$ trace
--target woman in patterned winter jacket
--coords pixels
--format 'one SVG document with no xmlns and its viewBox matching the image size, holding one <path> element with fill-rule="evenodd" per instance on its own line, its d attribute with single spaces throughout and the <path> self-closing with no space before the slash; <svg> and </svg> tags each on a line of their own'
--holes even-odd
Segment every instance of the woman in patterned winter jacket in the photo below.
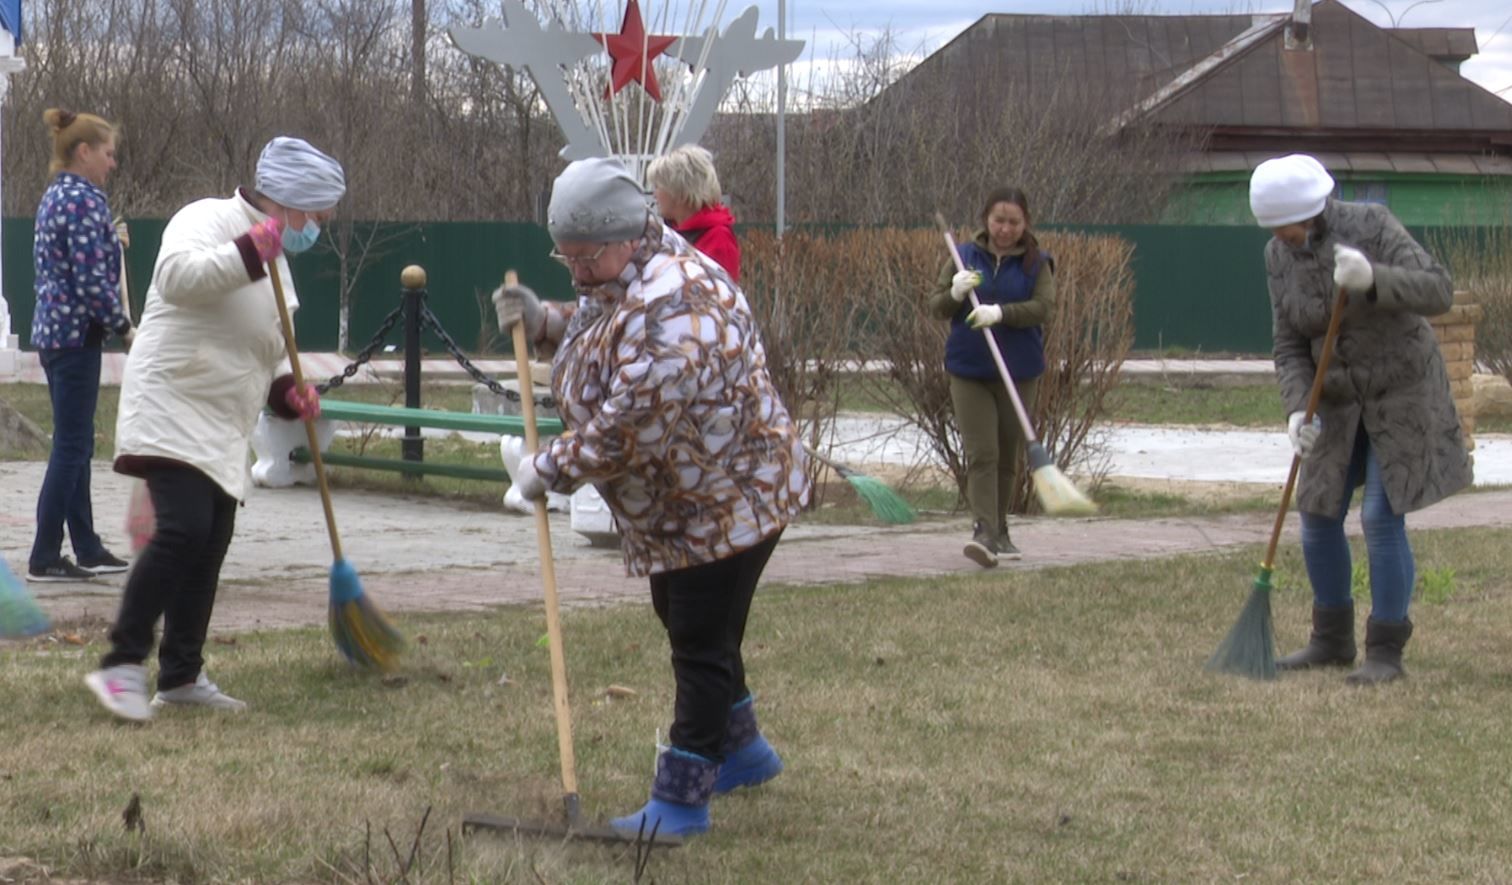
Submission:
<svg viewBox="0 0 1512 885">
<path fill-rule="evenodd" d="M 553 363 L 552 386 L 567 431 L 521 465 L 514 482 L 527 500 L 593 483 L 616 517 L 629 574 L 649 576 L 652 600 L 670 641 L 677 694 L 669 748 L 660 757 L 648 804 L 612 824 L 627 836 L 658 825 L 660 833 L 686 835 L 708 829 L 710 795 L 764 782 L 780 773 L 782 762 L 758 730 L 740 651 L 755 586 L 786 525 L 805 505 L 809 494 L 802 444 L 765 368 L 765 356 L 746 297 L 716 265 L 651 214 L 646 194 L 617 159 L 575 161 L 554 183 L 547 226 L 579 293 L 578 307 L 562 334 Z"/>
<path fill-rule="evenodd" d="M 47 377 L 54 418 L 53 444 L 37 507 L 37 531 L 29 558 L 28 579 L 34 581 L 77 581 L 127 569 L 127 563 L 108 552 L 94 528 L 91 499 L 91 472 L 103 342 L 110 335 L 120 336 L 130 346 L 133 327 L 119 297 L 121 249 L 103 187 L 116 165 L 116 128 L 97 116 L 50 108 L 43 116 L 54 141 L 51 168 L 55 175 L 37 210 L 34 242 L 36 306 L 30 339 Z M 65 524 L 78 564 L 61 554 Z"/>
<path fill-rule="evenodd" d="M 1454 296 L 1448 275 L 1383 206 L 1333 200 L 1334 181 L 1315 157 L 1292 155 L 1263 162 L 1252 175 L 1250 198 L 1257 222 L 1274 233 L 1264 252 L 1273 314 L 1274 357 L 1293 450 L 1303 459 L 1297 492 L 1305 563 L 1314 591 L 1313 628 L 1307 647 L 1276 662 L 1281 669 L 1352 665 L 1356 657 L 1351 556 L 1343 525 L 1355 487 L 1364 485 L 1361 518 L 1368 556 L 1372 607 L 1365 632 L 1366 662 L 1346 678 L 1353 684 L 1375 684 L 1403 678 L 1402 651 L 1413 630 L 1407 610 L 1415 582 L 1414 560 L 1406 532 L 1405 514 L 1428 506 L 1469 485 L 1473 477 L 1443 358 L 1426 317 L 1449 311 Z M 1348 299 L 1315 421 L 1303 421 L 1337 286 Z"/>
</svg>

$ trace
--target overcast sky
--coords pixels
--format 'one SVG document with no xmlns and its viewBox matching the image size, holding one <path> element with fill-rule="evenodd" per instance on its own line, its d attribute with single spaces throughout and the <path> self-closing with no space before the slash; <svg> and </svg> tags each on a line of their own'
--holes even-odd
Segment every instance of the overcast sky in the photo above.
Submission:
<svg viewBox="0 0 1512 885">
<path fill-rule="evenodd" d="M 1292 0 L 1003 0 L 999 3 L 964 0 L 787 0 L 787 30 L 790 37 L 811 41 L 804 58 L 815 61 L 849 57 L 849 35 L 871 36 L 890 29 L 902 50 L 922 57 L 952 39 L 986 13 L 1083 14 L 1131 11 L 1143 14 L 1216 14 L 1288 12 L 1293 6 Z M 1343 0 L 1348 7 L 1379 25 L 1390 26 L 1394 16 L 1403 27 L 1475 27 L 1480 53 L 1462 66 L 1463 76 L 1512 101 L 1512 3 L 1507 0 Z M 758 0 L 762 28 L 777 25 L 777 0 Z M 749 6 L 749 0 L 727 0 L 726 20 Z M 650 6 L 656 0 L 642 0 L 643 6 Z"/>
</svg>

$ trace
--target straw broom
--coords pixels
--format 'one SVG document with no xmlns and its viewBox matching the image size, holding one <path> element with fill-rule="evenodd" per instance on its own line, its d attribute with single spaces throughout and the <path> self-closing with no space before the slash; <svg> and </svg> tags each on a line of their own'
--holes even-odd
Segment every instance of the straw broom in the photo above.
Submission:
<svg viewBox="0 0 1512 885">
<path fill-rule="evenodd" d="M 404 645 L 403 638 L 366 595 L 355 569 L 344 559 L 335 520 L 331 497 L 314 421 L 306 419 L 308 446 L 315 469 L 333 556 L 330 578 L 330 600 L 329 625 L 333 639 L 341 653 L 352 663 L 365 668 L 388 672 L 396 668 Z M 304 390 L 304 383 L 293 328 L 287 306 L 280 275 L 275 259 L 266 265 L 274 289 L 279 318 L 297 389 Z"/>
<path fill-rule="evenodd" d="M 1053 462 L 1036 435 L 990 327 L 981 330 L 1009 395 L 1026 442 L 1026 454 L 1035 491 L 1046 513 L 1050 515 L 1093 515 L 1097 508 Z M 935 217 L 946 242 L 948 250 L 958 271 L 966 270 L 953 237 L 943 215 L 937 212 Z M 981 306 L 977 294 L 973 290 L 968 296 L 973 308 Z"/>
<path fill-rule="evenodd" d="M 1227 673 L 1265 680 L 1275 679 L 1276 673 L 1271 599 L 1273 566 L 1279 540 L 1301 465 L 1301 457 L 1294 454 L 1263 563 L 1252 585 L 1251 592 L 1236 622 L 1204 667 L 1207 671 Z M 1337 293 L 1318 361 L 1304 417 L 1304 424 L 1311 423 L 1317 408 L 1347 299 L 1341 287 Z"/>
</svg>

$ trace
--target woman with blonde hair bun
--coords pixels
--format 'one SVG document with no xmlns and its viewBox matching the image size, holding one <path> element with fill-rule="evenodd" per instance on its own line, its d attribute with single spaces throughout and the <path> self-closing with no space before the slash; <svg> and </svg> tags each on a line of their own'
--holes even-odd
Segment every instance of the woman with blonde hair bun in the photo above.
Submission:
<svg viewBox="0 0 1512 885">
<path fill-rule="evenodd" d="M 107 550 L 93 527 L 90 463 L 94 452 L 94 422 L 99 392 L 103 342 L 111 335 L 120 336 L 129 348 L 133 338 L 132 324 L 120 298 L 121 247 L 103 187 L 116 166 L 117 127 L 97 116 L 53 108 L 43 114 L 53 145 L 50 170 L 55 175 L 41 198 L 35 220 L 34 247 L 36 307 L 30 337 L 47 379 L 53 414 L 53 445 L 37 504 L 37 531 L 29 558 L 28 580 L 46 582 L 88 581 L 97 574 L 126 571 L 127 563 Z M 62 554 L 65 525 L 78 563 Z"/>
</svg>

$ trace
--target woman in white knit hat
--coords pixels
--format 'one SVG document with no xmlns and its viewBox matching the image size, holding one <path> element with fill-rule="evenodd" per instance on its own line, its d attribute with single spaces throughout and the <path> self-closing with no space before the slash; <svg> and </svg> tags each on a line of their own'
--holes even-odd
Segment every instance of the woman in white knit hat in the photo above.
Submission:
<svg viewBox="0 0 1512 885">
<path fill-rule="evenodd" d="M 611 824 L 631 839 L 641 830 L 686 836 L 708 829 L 710 796 L 766 782 L 782 771 L 782 761 L 758 729 L 740 648 L 755 587 L 786 525 L 806 504 L 809 493 L 802 443 L 766 369 L 764 351 L 746 298 L 730 277 L 651 212 L 649 197 L 618 160 L 599 158 L 574 162 L 555 180 L 548 210 L 548 230 L 578 292 L 578 307 L 562 333 L 553 363 L 552 390 L 567 431 L 521 465 L 513 482 L 527 500 L 593 483 L 616 517 L 628 573 L 649 578 L 653 607 L 667 631 L 676 686 L 674 717 L 646 805 Z"/>
<path fill-rule="evenodd" d="M 285 418 L 313 417 L 320 412 L 315 388 L 296 389 L 287 367 L 285 347 L 267 265 L 277 264 L 291 312 L 299 304 L 285 255 L 308 249 L 346 190 L 341 164 L 299 138 L 277 137 L 266 145 L 257 163 L 255 188 L 242 188 L 229 197 L 198 200 L 175 213 L 164 230 L 140 328 L 126 365 L 119 402 L 115 470 L 144 480 L 156 515 L 155 532 L 134 565 L 110 636 L 111 648 L 85 682 L 106 708 L 123 719 L 146 720 L 160 707 L 198 706 L 238 712 L 247 704 L 220 691 L 205 673 L 203 652 L 222 563 L 233 533 L 237 504 L 245 494 L 250 433 L 264 405 Z M 146 663 L 158 618 L 163 620 L 156 695 L 148 702 Z"/>
<path fill-rule="evenodd" d="M 1364 486 L 1361 516 L 1369 562 L 1371 607 L 1365 630 L 1365 663 L 1346 677 L 1353 684 L 1378 684 L 1403 677 L 1402 654 L 1413 628 L 1407 613 L 1415 581 L 1415 564 L 1405 527 L 1405 514 L 1431 505 L 1471 484 L 1471 469 L 1443 358 L 1426 317 L 1447 312 L 1454 292 L 1447 271 L 1412 238 L 1384 206 L 1334 200 L 1334 181 L 1316 158 L 1298 154 L 1265 161 L 1254 172 L 1249 191 L 1256 222 L 1274 233 L 1265 253 L 1273 320 L 1275 364 L 1293 449 L 1303 459 L 1297 493 L 1304 557 L 1314 593 L 1313 626 L 1308 645 L 1276 662 L 1281 669 L 1353 665 L 1357 655 L 1351 587 L 1352 563 L 1343 525 L 1355 487 Z M 1302 421 L 1337 286 L 1345 291 L 1348 301 L 1314 422 Z"/>
</svg>

